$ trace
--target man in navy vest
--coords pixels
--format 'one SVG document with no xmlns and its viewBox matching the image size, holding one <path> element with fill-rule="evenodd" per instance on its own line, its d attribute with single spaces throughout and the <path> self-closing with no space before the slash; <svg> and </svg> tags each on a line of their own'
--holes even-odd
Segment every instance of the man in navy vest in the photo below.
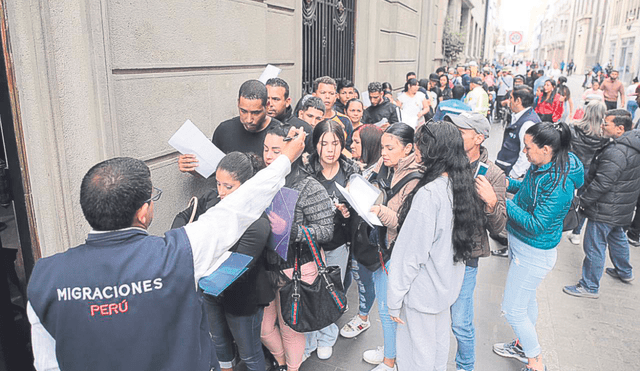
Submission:
<svg viewBox="0 0 640 371">
<path fill-rule="evenodd" d="M 214 265 L 219 258 L 267 208 L 275 194 L 284 184 L 292 162 L 298 158 L 304 148 L 305 132 L 301 129 L 293 129 L 289 136 L 298 136 L 282 149 L 282 156 L 192 223 L 184 227 L 166 232 L 164 237 L 151 236 L 146 232 L 153 218 L 154 206 L 162 191 L 152 186 L 149 168 L 142 161 L 130 158 L 115 158 L 100 163 L 91 168 L 82 180 L 80 202 L 85 217 L 92 228 L 84 244 L 37 262 L 28 286 L 28 316 L 32 326 L 32 341 L 36 370 L 190 370 L 207 371 L 217 364 L 211 360 L 211 340 L 197 285 L 199 279 L 212 273 Z"/>
<path fill-rule="evenodd" d="M 527 130 L 535 124 L 541 122 L 540 118 L 534 111 L 532 107 L 534 98 L 533 91 L 530 87 L 523 85 L 515 86 L 509 98 L 509 105 L 512 112 L 511 123 L 504 129 L 503 143 L 501 149 L 498 154 L 495 164 L 503 170 L 506 176 L 516 179 L 523 177 L 528 169 L 530 164 L 524 152 L 524 137 Z M 504 257 L 508 256 L 507 247 L 503 247 L 492 251 L 493 255 Z M 506 236 L 493 236 L 501 245 L 506 246 Z"/>
</svg>

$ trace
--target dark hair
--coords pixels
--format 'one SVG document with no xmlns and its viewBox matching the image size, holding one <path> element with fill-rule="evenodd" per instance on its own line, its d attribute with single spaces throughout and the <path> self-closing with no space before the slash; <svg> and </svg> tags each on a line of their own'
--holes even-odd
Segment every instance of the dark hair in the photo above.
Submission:
<svg viewBox="0 0 640 371">
<path fill-rule="evenodd" d="M 532 125 L 525 133 L 532 136 L 532 140 L 537 146 L 541 148 L 547 145 L 552 148 L 552 173 L 553 181 L 552 190 L 562 181 L 565 187 L 566 181 L 569 171 L 569 153 L 571 146 L 571 132 L 569 126 L 563 122 L 554 123 L 548 122 L 542 122 Z"/>
<path fill-rule="evenodd" d="M 239 99 L 244 98 L 250 100 L 261 100 L 263 107 L 266 107 L 268 95 L 266 87 L 263 83 L 257 80 L 246 80 L 241 86 L 239 90 Z"/>
<path fill-rule="evenodd" d="M 458 99 L 459 100 L 464 96 L 465 92 L 466 92 L 464 87 L 461 85 L 455 85 L 452 89 L 452 95 L 454 99 Z"/>
<path fill-rule="evenodd" d="M 571 98 L 571 93 L 569 87 L 564 84 L 567 82 L 567 78 L 563 76 L 558 77 L 557 92 L 561 95 L 567 100 Z"/>
<path fill-rule="evenodd" d="M 383 90 L 388 91 L 386 90 L 391 91 L 393 90 L 392 85 L 388 82 L 383 82 L 382 85 Z"/>
<path fill-rule="evenodd" d="M 359 103 L 363 106 L 362 107 L 364 111 L 364 106 L 363 102 L 359 99 L 355 98 L 352 98 L 346 103 L 345 108 L 345 113 L 349 108 L 349 106 L 353 103 Z"/>
<path fill-rule="evenodd" d="M 234 179 L 242 184 L 255 175 L 260 170 L 265 167 L 263 160 L 255 154 L 251 153 L 244 153 L 235 151 L 228 154 L 220 160 L 216 171 L 223 170 L 229 173 Z"/>
<path fill-rule="evenodd" d="M 405 79 L 409 78 L 407 77 L 414 75 L 412 76 L 417 76 L 415 72 L 408 72 L 406 75 Z"/>
<path fill-rule="evenodd" d="M 411 78 L 405 82 L 404 90 L 405 92 L 408 91 L 409 86 L 419 85 L 418 84 L 418 80 L 414 78 Z"/>
<path fill-rule="evenodd" d="M 314 80 L 313 85 L 313 92 L 317 92 L 318 89 L 320 84 L 325 84 L 334 86 L 337 92 L 337 86 L 336 81 L 332 78 L 328 76 L 323 76 Z"/>
<path fill-rule="evenodd" d="M 413 144 L 414 139 L 415 131 L 412 127 L 407 124 L 400 122 L 390 125 L 383 133 L 395 136 L 400 142 L 404 146 L 409 144 Z"/>
<path fill-rule="evenodd" d="M 446 68 L 444 66 L 440 66 L 442 67 L 437 68 L 435 72 L 438 74 L 438 73 L 443 72 L 441 73 L 446 73 Z"/>
<path fill-rule="evenodd" d="M 308 96 L 308 97 L 303 98 L 302 104 L 300 108 L 301 111 L 305 111 L 309 109 L 310 108 L 314 108 L 320 110 L 323 114 L 326 112 L 326 108 L 323 102 L 320 98 L 312 96 Z"/>
<path fill-rule="evenodd" d="M 276 77 L 277 78 L 271 78 L 267 80 L 266 85 L 268 86 L 277 87 L 281 87 L 285 89 L 285 92 L 284 97 L 286 100 L 289 96 L 290 91 L 289 90 L 289 86 L 286 81 L 280 78 Z"/>
<path fill-rule="evenodd" d="M 282 124 L 278 125 L 272 125 L 267 133 L 267 135 L 275 135 L 282 138 L 286 138 L 287 137 L 289 132 L 292 127 L 292 125 L 286 124 Z"/>
<path fill-rule="evenodd" d="M 137 210 L 152 196 L 152 185 L 149 168 L 142 160 L 126 157 L 118 157 L 101 162 L 93 166 L 83 177 L 80 190 L 80 204 L 85 217 L 91 227 L 98 231 L 108 231 L 131 227 Z"/>
<path fill-rule="evenodd" d="M 370 82 L 368 86 L 368 91 L 369 93 L 382 92 L 382 84 L 379 82 Z"/>
<path fill-rule="evenodd" d="M 483 206 L 475 188 L 475 184 L 469 166 L 469 160 L 464 150 L 463 140 L 457 127 L 450 123 L 442 121 L 437 121 L 422 125 L 417 128 L 414 142 L 420 153 L 421 163 L 425 169 L 425 173 L 412 192 L 408 195 L 399 211 L 399 225 L 403 224 L 410 210 L 415 194 L 427 184 L 433 181 L 446 172 L 448 176 L 453 196 L 453 218 L 452 241 L 454 249 L 454 263 L 469 259 L 471 255 L 474 235 L 479 232 L 484 224 L 484 218 Z"/>
<path fill-rule="evenodd" d="M 543 90 L 542 101 L 544 101 L 548 103 L 552 103 L 557 92 L 556 84 L 555 80 L 551 79 L 549 79 L 545 81 L 545 85 L 547 81 L 548 82 L 553 86 L 553 90 L 551 92 L 547 93 L 544 92 L 544 87 Z"/>
<path fill-rule="evenodd" d="M 354 86 L 353 82 L 347 79 L 343 79 L 339 81 L 337 86 L 337 90 L 339 93 L 342 89 L 347 88 L 354 88 Z"/>
<path fill-rule="evenodd" d="M 638 77 L 635 77 L 632 79 L 632 83 L 638 83 L 639 82 Z"/>
<path fill-rule="evenodd" d="M 360 161 L 368 167 L 378 162 L 378 161 L 381 156 L 381 138 L 384 132 L 378 127 L 371 124 L 366 124 L 359 127 L 353 132 L 359 132 L 362 147 Z"/>
<path fill-rule="evenodd" d="M 428 88 L 429 80 L 427 79 L 420 79 L 418 82 L 419 85 L 426 90 L 430 90 Z"/>
<path fill-rule="evenodd" d="M 447 74 L 442 74 L 444 75 L 440 75 L 439 78 L 439 79 L 443 79 L 441 78 L 444 77 L 446 78 L 446 86 L 444 87 L 448 87 L 449 86 L 449 82 L 450 82 L 449 78 Z"/>
<path fill-rule="evenodd" d="M 534 100 L 534 96 L 533 91 L 529 86 L 523 85 L 518 86 L 514 88 L 512 92 L 513 100 L 521 99 L 522 104 L 524 108 L 528 108 L 532 106 Z"/>
<path fill-rule="evenodd" d="M 605 114 L 605 118 L 609 116 L 614 116 L 614 121 L 615 126 L 623 126 L 625 132 L 633 130 L 633 125 L 631 115 L 627 110 L 623 109 L 614 109 L 608 110 Z"/>
<path fill-rule="evenodd" d="M 346 148 L 345 147 L 345 134 L 342 125 L 333 120 L 329 119 L 326 119 L 319 122 L 315 127 L 312 134 L 312 141 L 314 152 L 312 155 L 312 160 L 318 159 L 320 155 L 317 150 L 317 146 L 321 139 L 323 135 L 327 133 L 331 133 L 335 134 L 337 138 L 340 143 L 342 149 Z"/>
</svg>

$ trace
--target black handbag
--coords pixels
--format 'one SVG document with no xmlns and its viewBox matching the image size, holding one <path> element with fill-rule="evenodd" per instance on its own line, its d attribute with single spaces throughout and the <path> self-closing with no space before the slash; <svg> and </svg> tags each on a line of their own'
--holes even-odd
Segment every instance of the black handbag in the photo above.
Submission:
<svg viewBox="0 0 640 371">
<path fill-rule="evenodd" d="M 280 290 L 280 300 L 282 316 L 287 325 L 296 332 L 308 332 L 320 330 L 337 321 L 346 310 L 347 300 L 344 291 L 339 266 L 326 267 L 320 255 L 315 241 L 306 227 L 302 226 L 305 239 L 311 251 L 319 272 L 313 283 L 307 284 L 301 280 L 299 261 L 300 244 L 296 245 L 294 269 L 292 276 Z"/>
<path fill-rule="evenodd" d="M 579 203 L 579 196 L 574 196 L 571 202 L 570 208 L 568 212 L 563 221 L 563 232 L 568 231 L 574 230 L 578 225 L 579 217 L 578 213 Z"/>
</svg>

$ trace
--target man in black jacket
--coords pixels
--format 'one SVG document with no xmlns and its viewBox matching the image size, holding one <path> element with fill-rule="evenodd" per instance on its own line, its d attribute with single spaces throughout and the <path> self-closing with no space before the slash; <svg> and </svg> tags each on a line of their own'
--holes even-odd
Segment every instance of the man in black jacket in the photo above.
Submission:
<svg viewBox="0 0 640 371">
<path fill-rule="evenodd" d="M 396 107 L 388 98 L 384 97 L 384 93 L 380 82 L 373 82 L 368 85 L 368 91 L 371 104 L 364 112 L 361 122 L 364 124 L 374 124 L 386 119 L 389 124 L 400 122 L 396 111 Z"/>
<path fill-rule="evenodd" d="M 605 251 L 608 244 L 610 251 L 610 255 L 614 268 L 606 268 L 606 273 L 622 282 L 630 283 L 634 278 L 629 260 L 629 245 L 623 228 L 630 224 L 640 191 L 640 132 L 632 129 L 631 116 L 625 109 L 608 110 L 601 126 L 604 136 L 612 139 L 609 143 L 595 153 L 588 173 L 585 191 L 580 197 L 581 212 L 588 218 L 583 245 L 585 256 L 582 269 L 582 277 L 576 285 L 565 286 L 563 291 L 570 295 L 589 298 L 598 298 L 599 282 L 602 276 L 605 260 Z"/>
</svg>

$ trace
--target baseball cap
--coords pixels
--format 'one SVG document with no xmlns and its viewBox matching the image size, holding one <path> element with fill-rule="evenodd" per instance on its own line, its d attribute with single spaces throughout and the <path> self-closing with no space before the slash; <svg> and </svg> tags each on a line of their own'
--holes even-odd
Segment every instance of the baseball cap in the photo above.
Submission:
<svg viewBox="0 0 640 371">
<path fill-rule="evenodd" d="M 473 77 L 470 81 L 470 82 L 478 85 L 482 85 L 483 84 L 483 80 L 479 77 Z"/>
<path fill-rule="evenodd" d="M 429 76 L 429 80 L 434 81 L 439 81 L 439 75 L 435 73 L 431 73 Z"/>
<path fill-rule="evenodd" d="M 479 134 L 483 135 L 485 138 L 489 138 L 490 128 L 491 130 L 490 124 L 486 117 L 480 113 L 476 112 L 463 112 L 457 115 L 451 114 L 445 115 L 444 120 L 452 123 L 459 128 L 464 129 L 473 129 Z"/>
</svg>

